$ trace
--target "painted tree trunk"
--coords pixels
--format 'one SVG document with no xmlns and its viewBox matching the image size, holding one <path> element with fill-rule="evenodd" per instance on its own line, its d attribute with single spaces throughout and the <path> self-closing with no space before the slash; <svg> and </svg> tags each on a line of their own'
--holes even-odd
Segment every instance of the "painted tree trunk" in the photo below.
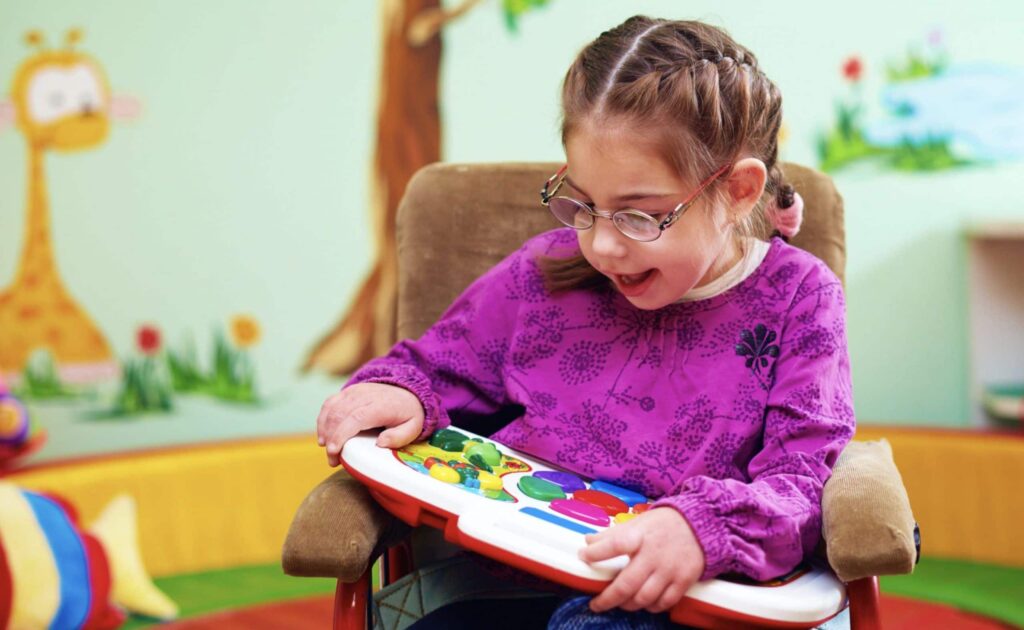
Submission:
<svg viewBox="0 0 1024 630">
<path fill-rule="evenodd" d="M 371 208 L 376 254 L 372 269 L 364 281 L 348 311 L 337 326 L 318 342 L 306 360 L 305 370 L 315 369 L 341 375 L 352 372 L 369 359 L 385 353 L 395 341 L 397 282 L 397 266 L 395 221 L 398 204 L 411 177 L 418 169 L 440 159 L 440 122 L 438 102 L 438 83 L 441 55 L 441 40 L 439 34 L 420 46 L 412 46 L 407 35 L 411 21 L 424 11 L 439 9 L 440 0 L 381 0 L 383 50 L 377 122 L 377 133 L 371 187 Z"/>
</svg>

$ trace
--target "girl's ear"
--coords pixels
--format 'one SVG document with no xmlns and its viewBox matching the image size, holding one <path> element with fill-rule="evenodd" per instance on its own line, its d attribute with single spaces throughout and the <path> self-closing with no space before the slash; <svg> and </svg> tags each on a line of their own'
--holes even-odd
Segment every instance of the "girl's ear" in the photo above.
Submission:
<svg viewBox="0 0 1024 630">
<path fill-rule="evenodd" d="M 738 223 L 747 217 L 762 197 L 767 179 L 767 170 L 763 162 L 757 158 L 747 157 L 736 162 L 726 182 L 726 188 L 729 200 L 729 213 L 731 221 Z"/>
</svg>

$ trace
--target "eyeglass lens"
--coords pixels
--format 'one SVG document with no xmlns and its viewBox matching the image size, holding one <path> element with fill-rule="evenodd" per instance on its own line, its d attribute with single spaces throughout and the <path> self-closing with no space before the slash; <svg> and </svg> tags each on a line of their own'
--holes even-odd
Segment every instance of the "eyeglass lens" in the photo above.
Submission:
<svg viewBox="0 0 1024 630">
<path fill-rule="evenodd" d="M 612 220 L 618 230 L 628 237 L 638 240 L 651 240 L 657 237 L 660 232 L 658 221 L 637 211 L 627 210 L 617 212 L 612 215 Z M 578 230 L 587 229 L 593 225 L 595 218 L 588 206 L 576 200 L 566 197 L 557 197 L 550 200 L 549 208 L 556 219 L 568 226 Z"/>
</svg>

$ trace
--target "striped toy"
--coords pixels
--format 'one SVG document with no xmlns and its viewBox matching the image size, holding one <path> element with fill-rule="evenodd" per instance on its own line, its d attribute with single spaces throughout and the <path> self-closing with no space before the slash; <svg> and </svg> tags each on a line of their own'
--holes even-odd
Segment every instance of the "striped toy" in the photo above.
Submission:
<svg viewBox="0 0 1024 630">
<path fill-rule="evenodd" d="M 88 531 L 81 527 L 75 509 L 57 496 L 24 490 L 8 482 L 0 482 L 0 628 L 70 630 L 115 628 L 125 620 L 125 610 L 163 619 L 175 618 L 178 607 L 153 585 L 142 564 L 137 545 L 134 501 L 126 495 L 114 499 Z"/>
</svg>

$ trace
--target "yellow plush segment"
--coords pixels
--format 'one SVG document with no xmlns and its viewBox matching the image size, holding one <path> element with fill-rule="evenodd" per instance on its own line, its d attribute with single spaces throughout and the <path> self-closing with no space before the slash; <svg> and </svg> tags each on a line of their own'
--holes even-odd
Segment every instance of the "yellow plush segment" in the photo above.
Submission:
<svg viewBox="0 0 1024 630">
<path fill-rule="evenodd" d="M 891 444 L 895 461 L 907 490 L 912 510 L 921 528 L 923 555 L 967 560 L 1009 566 L 1024 567 L 1024 539 L 1019 532 L 1024 519 L 1024 501 L 1020 500 L 1020 484 L 1024 477 L 1024 439 L 1018 436 L 966 431 L 914 429 L 862 425 L 857 431 L 856 440 L 873 440 L 885 437 Z"/>
<path fill-rule="evenodd" d="M 58 571 L 51 549 L 30 505 L 19 489 L 10 483 L 0 482 L 0 534 L 13 580 L 13 605 L 9 628 L 13 629 L 24 628 L 48 628 L 58 609 L 60 602 L 60 585 Z"/>
<path fill-rule="evenodd" d="M 178 606 L 154 585 L 143 564 L 139 549 L 137 533 L 137 515 L 135 501 L 128 495 L 121 495 L 112 501 L 89 529 L 104 547 L 112 573 L 112 600 L 132 612 L 163 620 L 175 619 L 178 614 Z"/>
<path fill-rule="evenodd" d="M 154 577 L 246 565 L 274 563 L 280 561 L 281 547 L 292 517 L 305 495 L 331 472 L 322 448 L 317 447 L 313 433 L 301 436 L 264 439 L 131 454 L 27 470 L 13 474 L 9 480 L 28 488 L 48 490 L 61 495 L 77 507 L 85 523 L 91 522 L 114 496 L 124 493 L 132 495 L 138 503 L 138 532 L 143 562 Z"/>
</svg>

